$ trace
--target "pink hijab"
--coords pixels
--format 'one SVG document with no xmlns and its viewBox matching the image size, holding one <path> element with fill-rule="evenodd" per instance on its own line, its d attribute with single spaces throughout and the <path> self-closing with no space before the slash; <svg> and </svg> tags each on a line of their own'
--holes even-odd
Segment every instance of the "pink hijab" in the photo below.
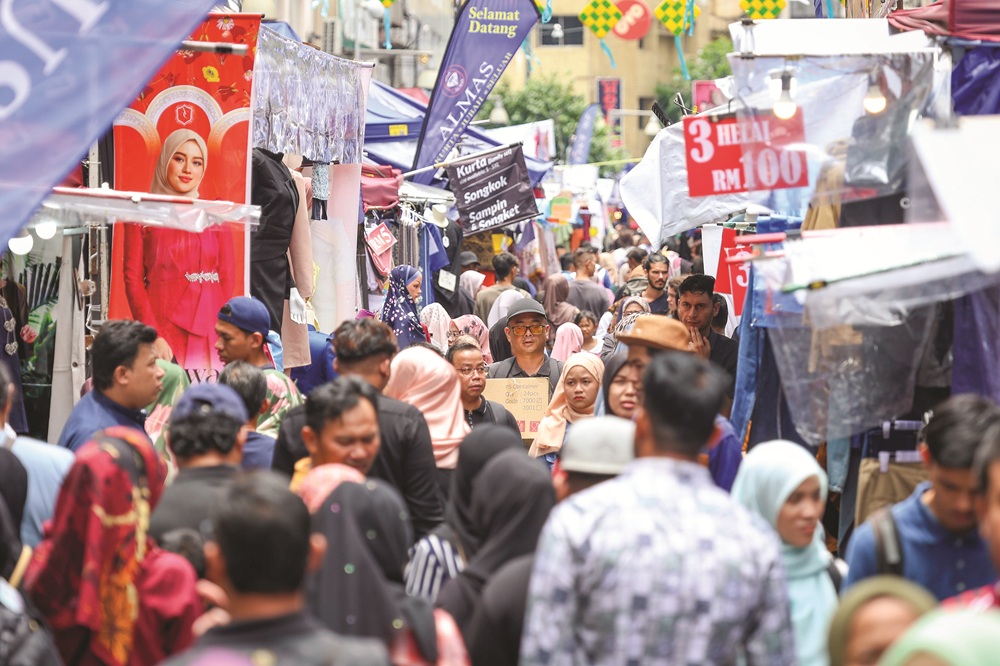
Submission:
<svg viewBox="0 0 1000 666">
<path fill-rule="evenodd" d="M 474 315 L 464 315 L 452 320 L 461 335 L 470 335 L 477 340 L 483 353 L 485 363 L 489 364 L 493 362 L 489 344 L 489 330 L 483 321 L 478 317 Z"/>
<path fill-rule="evenodd" d="M 356 469 L 342 464 L 330 463 L 311 469 L 298 487 L 297 492 L 311 513 L 315 513 L 322 505 L 328 496 L 343 482 L 364 483 L 367 478 Z"/>
<path fill-rule="evenodd" d="M 438 467 L 444 469 L 453 469 L 457 462 L 459 445 L 471 429 L 465 420 L 461 399 L 461 391 L 457 370 L 439 354 L 425 347 L 415 346 L 403 350 L 394 357 L 391 363 L 391 376 L 384 390 L 385 395 L 405 402 L 416 408 L 423 414 L 430 432 L 435 459 Z"/>
<path fill-rule="evenodd" d="M 559 327 L 557 331 L 551 356 L 556 359 L 562 362 L 566 362 L 572 354 L 582 351 L 583 337 L 582 331 L 576 324 L 570 323 L 564 323 Z"/>
<path fill-rule="evenodd" d="M 557 386 L 538 429 L 538 433 L 529 450 L 529 455 L 536 457 L 560 450 L 564 439 L 567 426 L 581 419 L 593 416 L 596 402 L 585 412 L 579 412 L 573 409 L 566 399 L 565 384 L 568 373 L 574 368 L 583 367 L 596 381 L 599 386 L 603 379 L 604 365 L 598 356 L 585 352 L 572 354 L 565 363 Z"/>
</svg>

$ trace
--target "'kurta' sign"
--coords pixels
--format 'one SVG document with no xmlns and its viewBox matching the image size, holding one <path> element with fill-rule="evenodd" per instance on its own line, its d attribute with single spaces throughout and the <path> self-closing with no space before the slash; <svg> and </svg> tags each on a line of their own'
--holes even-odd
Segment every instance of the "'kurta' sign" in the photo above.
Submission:
<svg viewBox="0 0 1000 666">
<path fill-rule="evenodd" d="M 464 236 L 536 217 L 538 213 L 521 146 L 517 145 L 452 163 L 447 169 L 451 188 L 456 198 Z"/>
<path fill-rule="evenodd" d="M 780 120 L 768 112 L 751 118 L 738 118 L 734 115 L 710 116 L 689 116 L 684 119 L 684 130 L 689 196 L 698 196 L 801 187 L 808 184 L 807 161 L 803 152 L 785 149 L 787 145 L 804 142 L 803 114 L 801 110 L 788 120 Z"/>
</svg>

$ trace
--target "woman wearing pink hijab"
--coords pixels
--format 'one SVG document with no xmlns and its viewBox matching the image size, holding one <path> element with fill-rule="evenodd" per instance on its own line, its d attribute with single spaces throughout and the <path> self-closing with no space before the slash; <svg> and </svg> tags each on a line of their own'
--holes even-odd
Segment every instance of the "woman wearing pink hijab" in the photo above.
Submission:
<svg viewBox="0 0 1000 666">
<path fill-rule="evenodd" d="M 529 450 L 531 457 L 543 457 L 551 468 L 555 461 L 562 446 L 567 430 L 571 424 L 593 416 L 598 392 L 604 375 L 604 366 L 599 357 L 586 352 L 582 352 L 571 355 L 563 366 L 559 381 L 539 426 L 538 433 Z"/>
<path fill-rule="evenodd" d="M 489 330 L 483 321 L 478 317 L 474 315 L 464 315 L 452 320 L 449 332 L 449 347 L 460 335 L 469 335 L 478 341 L 484 356 L 484 362 L 488 364 L 493 363 L 490 347 L 489 338 Z"/>
<path fill-rule="evenodd" d="M 383 392 L 386 396 L 406 402 L 420 411 L 426 420 L 430 434 L 435 459 L 439 472 L 438 476 L 444 493 L 448 495 L 450 474 L 456 466 L 459 446 L 471 429 L 465 419 L 461 399 L 461 389 L 458 374 L 453 365 L 449 363 L 438 353 L 423 346 L 418 345 L 404 349 L 393 358 L 391 364 L 391 376 Z"/>
<path fill-rule="evenodd" d="M 558 330 L 556 334 L 551 356 L 561 362 L 566 362 L 571 355 L 582 351 L 583 337 L 583 333 L 579 326 L 573 323 L 564 323 Z"/>
</svg>

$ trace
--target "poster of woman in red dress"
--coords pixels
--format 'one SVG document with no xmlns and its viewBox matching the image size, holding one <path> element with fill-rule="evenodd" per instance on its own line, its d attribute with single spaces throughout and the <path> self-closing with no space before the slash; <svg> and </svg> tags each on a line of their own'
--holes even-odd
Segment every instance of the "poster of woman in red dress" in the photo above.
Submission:
<svg viewBox="0 0 1000 666">
<path fill-rule="evenodd" d="M 254 52 L 261 16 L 244 14 L 212 14 L 190 37 L 191 41 L 244 43 L 249 47 L 246 56 L 181 50 L 166 64 L 115 122 L 115 189 L 150 193 L 184 199 L 215 200 L 245 203 L 249 200 L 248 167 Z M 246 256 L 248 233 L 238 224 L 213 225 L 202 231 L 127 223 L 114 227 L 109 317 L 141 320 L 157 329 L 160 337 L 155 347 L 161 358 L 176 360 L 194 382 L 214 379 L 222 366 L 214 350 L 217 310 L 232 296 L 247 294 Z"/>
</svg>

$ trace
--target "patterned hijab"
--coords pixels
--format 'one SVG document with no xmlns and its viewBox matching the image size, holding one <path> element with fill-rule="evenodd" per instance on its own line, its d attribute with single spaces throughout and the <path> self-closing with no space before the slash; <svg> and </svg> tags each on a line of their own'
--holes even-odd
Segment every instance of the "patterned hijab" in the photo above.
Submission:
<svg viewBox="0 0 1000 666">
<path fill-rule="evenodd" d="M 599 386 L 603 380 L 604 365 L 597 355 L 584 352 L 571 355 L 565 363 L 557 386 L 538 429 L 538 433 L 528 452 L 533 458 L 560 450 L 563 442 L 568 425 L 581 419 L 593 416 L 596 404 L 590 406 L 586 412 L 577 412 L 568 402 L 565 391 L 565 383 L 570 370 L 581 366 L 594 378 Z"/>
<path fill-rule="evenodd" d="M 157 547 L 148 534 L 150 515 L 162 494 L 166 468 L 146 436 L 132 428 L 117 426 L 100 432 L 81 448 L 61 487 L 51 524 L 45 538 L 36 550 L 26 576 L 25 585 L 36 605 L 55 631 L 78 628 L 89 630 L 88 652 L 108 666 L 124 666 L 130 663 L 139 609 L 137 582 L 141 575 L 143 562 Z"/>
<path fill-rule="evenodd" d="M 185 143 L 189 141 L 195 142 L 201 151 L 204 165 L 203 174 L 207 172 L 208 152 L 204 139 L 194 131 L 186 129 L 178 129 L 167 136 L 155 167 L 153 181 L 150 187 L 150 193 L 197 199 L 199 194 L 198 187 L 187 193 L 178 192 L 170 186 L 167 177 L 170 161 L 176 151 Z"/>
<path fill-rule="evenodd" d="M 461 335 L 468 335 L 476 339 L 479 343 L 484 356 L 484 361 L 488 364 L 493 362 L 490 345 L 489 335 L 489 331 L 484 322 L 478 317 L 474 315 L 464 315 L 452 320 Z"/>
<path fill-rule="evenodd" d="M 423 308 L 420 314 L 420 320 L 427 330 L 430 343 L 443 353 L 447 352 L 449 346 L 448 339 L 448 334 L 451 322 L 451 317 L 440 303 L 431 303 Z"/>
<path fill-rule="evenodd" d="M 407 291 L 407 286 L 417 279 L 421 274 L 419 270 L 411 266 L 402 265 L 393 268 L 390 274 L 388 291 L 381 312 L 381 320 L 393 328 L 397 341 L 398 349 L 403 350 L 415 343 L 422 342 L 428 342 L 428 337 L 419 318 L 416 304 Z"/>
</svg>

